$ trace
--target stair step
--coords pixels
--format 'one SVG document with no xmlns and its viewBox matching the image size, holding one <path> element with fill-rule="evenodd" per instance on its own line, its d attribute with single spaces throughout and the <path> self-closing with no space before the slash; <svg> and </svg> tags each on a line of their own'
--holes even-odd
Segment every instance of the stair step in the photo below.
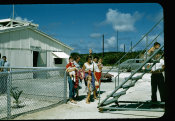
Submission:
<svg viewBox="0 0 175 121">
<path fill-rule="evenodd" d="M 123 89 L 133 87 L 135 84 L 136 83 L 132 83 L 128 85 L 123 85 L 122 87 Z"/>
<path fill-rule="evenodd" d="M 142 78 L 142 75 L 138 75 L 140 76 L 132 77 L 130 79 L 134 80 L 138 80 Z M 125 80 L 128 80 L 129 78 L 129 77 L 125 77 Z"/>
<path fill-rule="evenodd" d="M 118 101 L 118 97 L 114 98 L 104 102 L 102 105 L 103 106 L 105 106 Z"/>
<path fill-rule="evenodd" d="M 116 93 L 115 93 L 111 96 L 114 97 L 120 96 L 126 94 L 126 90 Z"/>
<path fill-rule="evenodd" d="M 132 80 L 137 80 L 142 79 L 142 76 L 138 75 L 140 76 L 132 77 Z"/>
<path fill-rule="evenodd" d="M 125 77 L 125 80 L 128 80 L 129 78 L 130 77 Z"/>
</svg>

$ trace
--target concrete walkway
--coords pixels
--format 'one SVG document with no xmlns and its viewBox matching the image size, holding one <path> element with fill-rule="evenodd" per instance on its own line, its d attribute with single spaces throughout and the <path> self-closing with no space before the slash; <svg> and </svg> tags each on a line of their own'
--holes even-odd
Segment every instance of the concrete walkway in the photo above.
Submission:
<svg viewBox="0 0 175 121">
<path fill-rule="evenodd" d="M 77 104 L 73 104 L 69 102 L 67 104 L 63 104 L 50 109 L 44 110 L 37 112 L 29 114 L 25 114 L 15 118 L 14 120 L 37 119 L 118 119 L 139 118 L 158 118 L 163 116 L 165 112 L 160 112 L 140 111 L 117 111 L 101 113 L 98 110 L 97 105 L 99 101 L 95 100 L 89 104 L 85 103 L 86 96 L 84 82 L 82 88 L 80 91 L 80 99 L 81 100 L 77 101 Z M 126 95 L 121 97 L 121 100 L 125 100 L 142 101 L 150 100 L 151 91 L 150 88 L 150 74 L 146 74 L 142 79 L 137 82 L 135 86 L 128 90 L 127 94 Z M 114 87 L 115 81 L 111 82 L 101 83 L 101 92 L 102 90 L 101 98 L 104 99 L 114 88 Z M 129 75 L 124 73 L 122 78 L 123 78 Z M 160 100 L 160 98 L 158 95 L 158 99 Z M 122 81 L 122 80 L 123 79 L 119 80 Z"/>
</svg>

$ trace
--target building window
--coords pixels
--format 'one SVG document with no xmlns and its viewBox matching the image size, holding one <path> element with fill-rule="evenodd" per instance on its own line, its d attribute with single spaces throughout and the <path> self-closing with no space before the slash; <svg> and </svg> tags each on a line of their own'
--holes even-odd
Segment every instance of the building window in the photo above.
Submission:
<svg viewBox="0 0 175 121">
<path fill-rule="evenodd" d="M 62 58 L 54 58 L 54 63 L 57 64 L 62 64 Z"/>
</svg>

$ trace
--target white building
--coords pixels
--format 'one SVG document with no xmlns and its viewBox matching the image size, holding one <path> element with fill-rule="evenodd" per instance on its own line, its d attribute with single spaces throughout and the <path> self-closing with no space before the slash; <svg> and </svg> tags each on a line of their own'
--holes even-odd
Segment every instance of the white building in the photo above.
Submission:
<svg viewBox="0 0 175 121">
<path fill-rule="evenodd" d="M 7 19 L 2 19 L 4 20 L 0 20 L 0 50 L 1 56 L 6 56 L 8 61 L 10 62 L 11 66 L 16 67 L 65 67 L 68 61 L 68 59 L 73 48 L 72 48 L 68 46 L 56 39 L 37 29 L 39 25 L 33 23 L 19 20 Z"/>
</svg>

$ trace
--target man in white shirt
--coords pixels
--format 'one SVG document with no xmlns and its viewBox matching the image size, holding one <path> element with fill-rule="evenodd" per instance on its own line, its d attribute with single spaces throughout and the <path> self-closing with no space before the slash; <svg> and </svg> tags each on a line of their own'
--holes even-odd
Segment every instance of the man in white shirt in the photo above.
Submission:
<svg viewBox="0 0 175 121">
<path fill-rule="evenodd" d="M 0 67 L 3 66 L 4 66 L 4 61 L 1 57 L 1 52 L 0 55 Z M 4 71 L 3 70 L 3 68 L 0 68 L 0 72 Z"/>
<path fill-rule="evenodd" d="M 10 64 L 7 60 L 6 56 L 3 56 L 2 58 L 4 61 L 4 67 L 11 67 L 10 66 Z M 3 71 L 4 72 L 6 72 L 10 70 L 9 68 L 4 68 Z"/>
<path fill-rule="evenodd" d="M 3 77 L 5 76 L 1 75 L 0 76 L 0 93 L 4 92 L 3 91 Z M 1 52 L 0 55 L 0 67 L 3 67 L 4 65 L 4 61 L 1 57 Z M 0 68 L 0 74 L 3 70 L 3 68 Z"/>
<path fill-rule="evenodd" d="M 159 90 L 160 94 L 161 102 L 165 102 L 165 86 L 164 77 L 162 71 L 163 73 L 165 66 L 164 67 L 165 63 L 164 65 L 164 59 L 160 59 L 160 62 L 155 64 L 152 68 L 151 73 L 152 73 L 151 78 L 151 87 L 152 93 L 151 98 L 152 102 L 157 102 L 157 87 Z M 157 59 L 160 58 L 160 54 L 157 54 L 156 57 Z"/>
<path fill-rule="evenodd" d="M 8 73 L 6 74 L 4 74 L 1 81 L 1 89 L 2 87 L 1 92 L 2 93 L 6 93 L 7 89 L 7 85 Z M 10 67 L 10 64 L 7 60 L 6 56 L 3 56 L 2 58 L 4 61 L 4 65 L 2 66 L 6 67 Z M 8 68 L 3 68 L 3 72 L 7 72 L 11 69 Z"/>
</svg>

